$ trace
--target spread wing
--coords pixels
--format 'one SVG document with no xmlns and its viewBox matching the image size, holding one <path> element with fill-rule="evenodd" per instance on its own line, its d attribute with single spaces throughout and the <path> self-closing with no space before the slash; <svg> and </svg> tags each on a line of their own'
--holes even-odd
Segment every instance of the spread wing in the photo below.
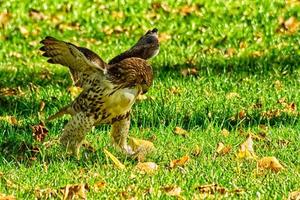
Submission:
<svg viewBox="0 0 300 200">
<path fill-rule="evenodd" d="M 138 41 L 135 45 L 128 50 L 115 57 L 109 61 L 109 64 L 114 64 L 119 62 L 127 58 L 136 57 L 141 58 L 146 60 L 150 58 L 156 56 L 159 51 L 158 28 L 154 28 L 153 30 L 148 30 Z"/>
<path fill-rule="evenodd" d="M 40 42 L 44 45 L 39 49 L 44 52 L 42 56 L 50 58 L 48 60 L 49 63 L 60 64 L 69 67 L 70 71 L 72 75 L 72 78 L 76 86 L 84 87 L 89 84 L 89 77 L 96 73 L 97 74 L 105 74 L 106 69 L 107 65 L 97 54 L 86 48 L 78 47 L 73 44 L 58 40 L 52 37 L 48 36 Z"/>
<path fill-rule="evenodd" d="M 146 60 L 154 56 L 158 50 L 159 49 L 159 45 L 157 44 L 145 44 L 143 45 L 135 46 L 128 50 L 120 54 L 109 61 L 109 64 L 114 64 L 119 62 L 127 58 L 136 57 L 144 59 L 146 59 Z"/>
</svg>

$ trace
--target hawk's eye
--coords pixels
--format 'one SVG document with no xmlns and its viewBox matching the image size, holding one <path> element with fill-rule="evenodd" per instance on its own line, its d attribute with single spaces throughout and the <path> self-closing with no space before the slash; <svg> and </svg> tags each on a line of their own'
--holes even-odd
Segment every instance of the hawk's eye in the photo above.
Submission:
<svg viewBox="0 0 300 200">
<path fill-rule="evenodd" d="M 148 44 L 153 43 L 154 42 L 153 38 L 147 38 L 146 41 Z"/>
</svg>

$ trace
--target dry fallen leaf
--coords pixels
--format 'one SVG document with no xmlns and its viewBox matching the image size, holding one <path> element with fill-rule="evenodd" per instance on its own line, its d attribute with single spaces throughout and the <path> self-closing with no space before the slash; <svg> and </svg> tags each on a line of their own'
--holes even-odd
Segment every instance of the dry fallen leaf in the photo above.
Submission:
<svg viewBox="0 0 300 200">
<path fill-rule="evenodd" d="M 151 173 L 155 172 L 158 168 L 158 165 L 156 163 L 152 162 L 143 162 L 145 163 L 140 162 L 136 165 L 136 169 L 137 169 L 142 173 Z"/>
<path fill-rule="evenodd" d="M 117 168 L 122 170 L 125 169 L 125 165 L 118 160 L 115 156 L 108 151 L 109 150 L 104 149 L 103 152 L 104 150 L 105 155 L 111 159 Z"/>
<path fill-rule="evenodd" d="M 102 190 L 106 185 L 107 184 L 103 181 L 100 181 L 96 182 L 93 186 L 93 190 L 96 192 L 98 192 Z"/>
<path fill-rule="evenodd" d="M 229 191 L 226 188 L 222 187 L 217 184 L 207 184 L 205 185 L 197 186 L 195 189 L 199 191 L 200 193 L 205 194 L 212 194 L 219 193 L 223 195 L 227 193 Z"/>
<path fill-rule="evenodd" d="M 195 13 L 199 10 L 198 6 L 194 4 L 192 5 L 186 5 L 188 4 L 185 5 L 179 9 L 179 13 L 184 16 L 191 15 L 189 14 Z"/>
<path fill-rule="evenodd" d="M 170 9 L 169 5 L 165 2 L 153 2 L 152 1 L 151 6 L 154 10 L 161 9 L 166 12 L 170 12 L 171 9 Z"/>
<path fill-rule="evenodd" d="M 86 200 L 87 198 L 87 191 L 89 191 L 89 186 L 86 184 L 85 184 L 81 183 L 83 184 L 68 185 L 62 188 L 61 187 L 61 191 L 63 195 L 63 200 L 79 199 L 83 199 Z"/>
<path fill-rule="evenodd" d="M 47 17 L 40 11 L 35 9 L 30 9 L 29 13 L 29 17 L 30 17 L 35 20 L 43 20 Z"/>
<path fill-rule="evenodd" d="M 285 18 L 281 16 L 278 21 L 279 21 L 279 25 L 277 29 L 276 30 L 277 33 L 284 33 L 291 34 L 296 33 L 299 29 L 300 23 L 296 17 L 292 16 L 287 19 L 283 19 Z"/>
<path fill-rule="evenodd" d="M 30 33 L 27 28 L 28 27 L 22 26 L 20 26 L 19 29 L 20 33 L 26 38 L 30 35 Z"/>
<path fill-rule="evenodd" d="M 158 38 L 159 42 L 162 43 L 167 41 L 173 38 L 172 37 L 172 36 L 166 33 L 159 33 Z"/>
<path fill-rule="evenodd" d="M 217 147 L 216 152 L 218 155 L 224 155 L 229 153 L 231 149 L 231 146 L 230 145 L 226 145 L 226 146 L 221 142 L 219 142 Z"/>
<path fill-rule="evenodd" d="M 173 131 L 174 133 L 181 136 L 186 137 L 188 136 L 188 131 L 187 131 L 184 129 L 180 127 L 175 127 L 175 129 Z"/>
<path fill-rule="evenodd" d="M 59 195 L 57 190 L 49 188 L 44 189 L 40 189 L 39 188 L 35 189 L 34 193 L 35 197 L 37 200 L 48 199 L 57 198 Z"/>
<path fill-rule="evenodd" d="M 196 157 L 200 155 L 201 153 L 201 148 L 197 145 L 196 144 L 192 150 L 191 154 Z"/>
<path fill-rule="evenodd" d="M 268 169 L 272 170 L 276 172 L 280 172 L 279 171 L 284 169 L 284 168 L 279 162 L 276 157 L 264 157 L 259 160 L 258 161 L 258 167 L 262 169 Z"/>
<path fill-rule="evenodd" d="M 178 166 L 179 166 L 181 167 L 186 165 L 190 159 L 191 158 L 187 155 L 185 156 L 181 157 L 183 158 L 172 160 L 170 163 L 170 168 L 174 168 Z"/>
<path fill-rule="evenodd" d="M 17 126 L 20 124 L 18 120 L 17 121 L 16 117 L 12 116 L 0 116 L 0 121 L 4 121 L 10 124 L 10 125 Z"/>
<path fill-rule="evenodd" d="M 167 187 L 163 187 L 162 190 L 169 196 L 173 196 L 180 197 L 180 195 L 182 191 L 180 187 L 176 186 L 165 186 Z"/>
<path fill-rule="evenodd" d="M 250 158 L 250 159 L 254 158 L 255 159 L 257 157 L 254 152 L 253 145 L 252 135 L 250 133 L 249 135 L 245 142 L 241 144 L 239 151 L 237 154 L 237 157 L 241 159 L 246 158 Z"/>
<path fill-rule="evenodd" d="M 45 106 L 45 102 L 43 101 L 41 101 L 39 107 L 39 111 L 42 112 L 44 110 Z"/>
<path fill-rule="evenodd" d="M 269 119 L 275 118 L 280 116 L 281 115 L 281 111 L 278 109 L 273 109 L 275 110 L 270 110 L 262 112 L 261 113 L 262 117 Z"/>
<path fill-rule="evenodd" d="M 289 193 L 288 200 L 300 200 L 300 188 L 298 191 L 294 191 Z"/>
<path fill-rule="evenodd" d="M 16 95 L 20 96 L 24 95 L 24 92 L 20 89 L 22 88 L 19 87 L 15 88 L 0 88 L 0 96 L 16 96 Z"/>
<path fill-rule="evenodd" d="M 42 122 L 41 122 L 37 125 L 35 125 L 31 127 L 32 129 L 32 134 L 35 140 L 39 142 L 43 142 L 46 137 L 47 136 L 49 131 L 48 130 L 45 126 L 46 125 Z"/>
<path fill-rule="evenodd" d="M 11 17 L 11 14 L 9 12 L 5 11 L 1 13 L 0 14 L 0 28 L 4 28 L 8 23 Z"/>
<path fill-rule="evenodd" d="M 17 200 L 15 199 L 17 198 L 12 195 L 6 195 L 2 193 L 0 193 L 0 200 Z"/>
<path fill-rule="evenodd" d="M 189 76 L 197 76 L 198 74 L 198 70 L 195 68 L 185 68 L 187 69 L 183 69 L 182 68 L 181 73 L 184 77 Z"/>
<path fill-rule="evenodd" d="M 227 48 L 225 52 L 225 57 L 233 57 L 236 53 L 237 52 L 235 48 Z"/>
</svg>

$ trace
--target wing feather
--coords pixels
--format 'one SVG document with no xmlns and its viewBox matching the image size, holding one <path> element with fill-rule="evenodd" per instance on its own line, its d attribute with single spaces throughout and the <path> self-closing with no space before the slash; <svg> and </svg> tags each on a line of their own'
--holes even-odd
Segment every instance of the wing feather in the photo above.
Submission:
<svg viewBox="0 0 300 200">
<path fill-rule="evenodd" d="M 44 52 L 42 56 L 49 58 L 47 62 L 55 64 L 60 64 L 64 66 L 69 67 L 75 85 L 83 87 L 87 83 L 86 77 L 94 73 L 105 74 L 106 72 L 107 65 L 97 54 L 90 50 L 82 47 L 78 47 L 74 44 L 65 42 L 49 36 L 48 36 L 40 42 L 44 45 L 39 49 Z"/>
</svg>

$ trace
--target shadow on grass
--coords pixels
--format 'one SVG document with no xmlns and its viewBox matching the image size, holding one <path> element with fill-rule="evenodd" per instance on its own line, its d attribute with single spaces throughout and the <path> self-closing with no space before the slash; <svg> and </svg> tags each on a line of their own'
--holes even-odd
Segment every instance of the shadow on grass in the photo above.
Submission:
<svg viewBox="0 0 300 200">
<path fill-rule="evenodd" d="M 157 78 L 164 80 L 165 77 L 171 75 L 171 78 L 179 79 L 183 78 L 180 72 L 181 69 L 189 67 L 196 67 L 201 75 L 205 76 L 225 74 L 232 76 L 263 75 L 278 72 L 286 74 L 292 74 L 294 70 L 300 67 L 300 56 L 294 55 L 283 55 L 282 53 L 274 52 L 271 54 L 259 57 L 248 57 L 240 58 L 234 57 L 225 59 L 215 58 L 199 58 L 198 64 L 193 65 L 184 63 L 180 63 L 172 66 L 168 64 L 161 68 L 155 68 Z M 299 117 L 284 114 L 270 119 L 263 119 L 260 114 L 255 114 L 242 120 L 231 120 L 232 115 L 222 111 L 209 114 L 209 104 L 207 107 L 192 113 L 181 113 L 180 117 L 174 119 L 173 113 L 168 113 L 168 110 L 163 111 L 161 116 L 143 115 L 136 117 L 132 116 L 132 123 L 137 126 L 150 127 L 157 127 L 177 124 L 186 129 L 197 127 L 206 128 L 212 123 L 217 126 L 230 130 L 238 128 L 242 126 L 245 127 L 256 126 L 263 124 L 274 126 L 287 125 L 292 125 L 299 122 Z M 0 143 L 0 150 L 3 163 L 11 161 L 30 163 L 35 159 L 42 160 L 55 160 L 59 161 L 61 158 L 50 154 L 43 158 L 36 151 L 31 140 L 26 140 L 26 136 L 17 136 L 11 135 Z M 14 72 L 4 70 L 0 70 L 0 79 L 5 81 L 0 81 L 0 87 L 27 87 L 31 84 L 41 87 L 45 87 L 51 85 L 58 85 L 66 89 L 72 83 L 67 72 L 63 73 L 53 74 L 50 79 L 39 79 L 40 73 L 26 72 L 18 72 L 14 74 L 5 74 Z M 26 117 L 31 116 L 38 112 L 39 102 L 33 99 L 34 95 L 30 98 L 14 97 L 0 97 L 0 115 L 9 115 L 14 111 L 20 116 Z M 96 163 L 105 160 L 103 153 L 99 151 L 86 160 L 95 160 Z M 17 135 L 23 130 L 10 131 Z M 14 77 L 13 82 L 5 77 Z M 50 105 L 53 99 L 47 101 L 46 103 Z M 56 107 L 61 107 L 58 101 Z M 17 110 L 22 107 L 22 110 Z"/>
<path fill-rule="evenodd" d="M 158 66 L 155 70 L 158 77 L 163 79 L 166 75 L 171 73 L 173 74 L 172 78 L 184 78 L 180 73 L 181 69 L 190 68 L 195 68 L 199 71 L 199 75 L 210 75 L 215 76 L 223 74 L 227 74 L 231 76 L 235 76 L 239 77 L 241 75 L 245 76 L 250 75 L 262 75 L 276 72 L 276 73 L 280 72 L 285 74 L 292 73 L 300 67 L 300 56 L 295 54 L 291 55 L 285 55 L 279 50 L 265 56 L 255 57 L 251 56 L 245 57 L 233 57 L 229 58 L 211 57 L 201 57 L 197 60 L 195 60 L 195 64 L 187 63 L 180 63 L 173 65 L 168 62 L 162 68 Z"/>
</svg>

